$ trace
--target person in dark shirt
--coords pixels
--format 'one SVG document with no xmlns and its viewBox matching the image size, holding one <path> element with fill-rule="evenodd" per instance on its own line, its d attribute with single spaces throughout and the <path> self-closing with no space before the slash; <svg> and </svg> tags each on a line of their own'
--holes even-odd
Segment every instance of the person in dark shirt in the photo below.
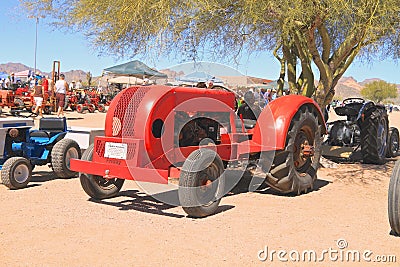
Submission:
<svg viewBox="0 0 400 267">
<path fill-rule="evenodd" d="M 261 111 L 260 107 L 254 104 L 255 100 L 253 92 L 249 91 L 245 93 L 244 98 L 244 102 L 239 108 L 237 113 L 240 118 L 244 119 L 257 120 L 261 112 Z"/>
</svg>

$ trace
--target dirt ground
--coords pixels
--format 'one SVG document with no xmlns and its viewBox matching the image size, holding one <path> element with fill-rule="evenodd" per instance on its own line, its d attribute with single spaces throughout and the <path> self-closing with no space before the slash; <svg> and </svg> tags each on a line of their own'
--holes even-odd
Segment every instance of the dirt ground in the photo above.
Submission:
<svg viewBox="0 0 400 267">
<path fill-rule="evenodd" d="M 316 190 L 296 197 L 275 194 L 267 189 L 250 193 L 240 190 L 222 199 L 218 214 L 202 219 L 193 219 L 186 217 L 182 209 L 161 203 L 148 196 L 133 182 L 127 181 L 118 197 L 102 201 L 94 201 L 85 194 L 78 179 L 61 179 L 54 177 L 47 167 L 35 168 L 33 180 L 26 189 L 14 191 L 0 185 L 0 266 L 206 266 L 307 266 L 400 266 L 400 237 L 391 236 L 387 213 L 387 191 L 394 160 L 382 166 L 355 164 L 323 164 L 328 167 L 319 169 Z M 79 114 L 70 112 L 68 125 L 99 127 L 104 125 L 105 114 Z M 372 260 L 368 263 L 361 257 L 360 262 L 346 261 L 345 255 L 349 250 L 356 251 Z M 320 262 L 309 261 L 295 255 L 314 250 Z M 397 256 L 396 263 L 376 263 L 377 256 Z M 390 114 L 391 124 L 400 128 L 400 111 Z M 272 250 L 281 251 L 281 261 Z M 380 258 L 393 261 L 387 257 Z"/>
</svg>

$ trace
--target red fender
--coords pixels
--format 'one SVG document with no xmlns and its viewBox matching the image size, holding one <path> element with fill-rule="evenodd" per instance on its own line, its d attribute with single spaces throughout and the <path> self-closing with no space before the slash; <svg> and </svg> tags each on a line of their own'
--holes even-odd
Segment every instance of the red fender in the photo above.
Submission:
<svg viewBox="0 0 400 267">
<path fill-rule="evenodd" d="M 254 133 L 251 142 L 272 150 L 281 150 L 285 148 L 286 139 L 290 124 L 295 114 L 302 106 L 307 105 L 312 107 L 317 111 L 319 122 L 323 127 L 322 132 L 326 134 L 325 122 L 321 110 L 316 102 L 310 98 L 299 95 L 289 95 L 287 96 L 281 97 L 269 103 L 263 110 L 258 119 L 254 129 Z"/>
</svg>

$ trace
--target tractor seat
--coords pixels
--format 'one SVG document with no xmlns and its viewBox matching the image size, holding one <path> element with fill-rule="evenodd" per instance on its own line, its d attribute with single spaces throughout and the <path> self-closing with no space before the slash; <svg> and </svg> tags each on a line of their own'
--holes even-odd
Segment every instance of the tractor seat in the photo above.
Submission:
<svg viewBox="0 0 400 267">
<path fill-rule="evenodd" d="M 67 128 L 66 119 L 65 117 L 63 118 L 41 118 L 39 124 L 39 130 L 34 130 L 30 132 L 30 137 L 50 138 L 57 134 L 62 132 L 66 132 Z"/>
<path fill-rule="evenodd" d="M 248 119 L 243 119 L 245 129 L 253 129 L 255 126 L 257 121 L 256 120 Z"/>
<path fill-rule="evenodd" d="M 337 107 L 334 109 L 336 114 L 340 116 L 356 116 L 358 114 L 358 110 L 355 109 L 350 107 L 345 106 L 343 107 Z"/>
</svg>

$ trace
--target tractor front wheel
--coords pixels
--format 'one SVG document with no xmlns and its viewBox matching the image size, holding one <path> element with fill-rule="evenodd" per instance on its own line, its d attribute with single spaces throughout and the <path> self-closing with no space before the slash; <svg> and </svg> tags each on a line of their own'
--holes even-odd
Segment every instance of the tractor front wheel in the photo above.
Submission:
<svg viewBox="0 0 400 267">
<path fill-rule="evenodd" d="M 6 186 L 11 189 L 18 189 L 25 188 L 31 179 L 32 175 L 32 168 L 30 162 L 26 159 L 22 157 L 12 157 L 5 161 L 1 171 L 1 177 L 2 183 Z"/>
<path fill-rule="evenodd" d="M 224 194 L 225 187 L 224 174 L 224 166 L 222 161 L 218 154 L 214 151 L 209 149 L 198 149 L 191 153 L 184 163 L 180 174 L 178 195 L 180 203 L 187 214 L 192 217 L 205 217 L 215 213 Z"/>
<path fill-rule="evenodd" d="M 51 162 L 53 170 L 57 177 L 64 178 L 70 178 L 76 176 L 77 172 L 72 171 L 70 168 L 70 159 L 72 158 L 76 159 L 80 159 L 81 155 L 81 151 L 79 145 L 74 140 L 68 139 L 63 139 L 55 144 L 51 152 Z"/>
<path fill-rule="evenodd" d="M 76 104 L 76 111 L 79 113 L 83 113 L 84 112 L 84 108 L 82 104 L 78 104 L 77 106 Z"/>
<path fill-rule="evenodd" d="M 400 161 L 399 159 L 396 163 L 391 175 L 388 192 L 388 212 L 389 222 L 392 230 L 396 235 L 400 235 Z"/>
<path fill-rule="evenodd" d="M 293 193 L 300 194 L 313 189 L 313 184 L 315 180 L 321 154 L 321 132 L 316 111 L 312 108 L 304 106 L 297 112 L 292 120 L 286 139 L 285 150 L 276 152 L 270 171 L 267 175 L 266 182 L 272 188 L 282 193 Z"/>
<path fill-rule="evenodd" d="M 100 176 L 93 175 L 84 173 L 79 174 L 81 185 L 85 192 L 91 197 L 95 199 L 103 199 L 112 197 L 116 196 L 121 189 L 124 183 L 125 179 L 106 179 Z M 94 146 L 95 145 L 91 144 L 82 155 L 82 160 L 88 161 L 92 161 Z"/>
<path fill-rule="evenodd" d="M 390 127 L 389 129 L 389 133 L 388 137 L 389 143 L 388 141 L 386 156 L 390 158 L 392 157 L 396 157 L 398 155 L 399 151 L 399 133 L 398 129 L 394 127 Z"/>
</svg>

